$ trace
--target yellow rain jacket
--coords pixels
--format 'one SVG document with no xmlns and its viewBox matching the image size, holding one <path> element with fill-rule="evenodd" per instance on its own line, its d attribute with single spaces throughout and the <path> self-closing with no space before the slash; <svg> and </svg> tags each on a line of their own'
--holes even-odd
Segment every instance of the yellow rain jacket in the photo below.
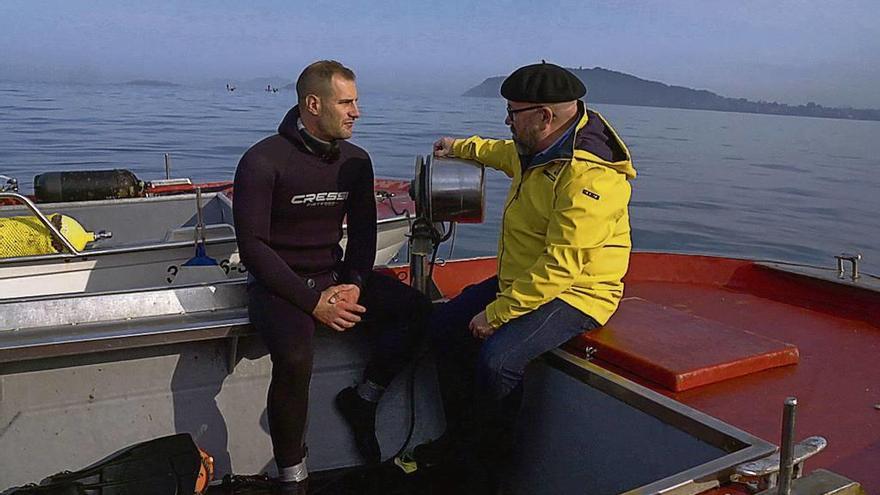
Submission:
<svg viewBox="0 0 880 495">
<path fill-rule="evenodd" d="M 489 167 L 500 170 L 513 179 L 505 204 L 498 248 L 498 276 L 500 293 L 486 308 L 487 320 L 494 328 L 536 309 L 557 297 L 604 324 L 615 311 L 623 293 L 622 279 L 628 268 L 631 245 L 628 205 L 631 194 L 629 180 L 636 176 L 628 149 L 605 119 L 579 102 L 581 116 L 573 132 L 551 148 L 547 154 L 534 157 L 520 157 L 512 140 L 489 140 L 475 136 L 454 141 L 453 155 L 459 158 L 475 160 Z M 520 158 L 532 160 L 525 167 Z"/>
</svg>

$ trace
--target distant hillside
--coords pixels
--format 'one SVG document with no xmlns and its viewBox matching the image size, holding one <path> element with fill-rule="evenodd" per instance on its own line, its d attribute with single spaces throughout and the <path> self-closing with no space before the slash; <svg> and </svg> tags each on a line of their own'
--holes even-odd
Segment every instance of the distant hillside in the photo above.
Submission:
<svg viewBox="0 0 880 495">
<path fill-rule="evenodd" d="M 727 98 L 706 90 L 697 90 L 680 86 L 671 86 L 660 82 L 646 80 L 627 74 L 597 67 L 592 69 L 569 69 L 582 80 L 588 89 L 586 98 L 588 102 L 644 106 L 751 113 L 801 116 L 880 121 L 880 110 L 825 107 L 811 102 L 804 105 L 795 106 L 773 102 L 751 101 L 744 98 Z M 498 97 L 503 76 L 488 78 L 479 85 L 465 92 L 463 96 Z"/>
<path fill-rule="evenodd" d="M 165 81 L 153 80 L 133 80 L 123 83 L 124 85 L 135 86 L 160 87 L 177 87 L 181 85 L 174 83 Z"/>
</svg>

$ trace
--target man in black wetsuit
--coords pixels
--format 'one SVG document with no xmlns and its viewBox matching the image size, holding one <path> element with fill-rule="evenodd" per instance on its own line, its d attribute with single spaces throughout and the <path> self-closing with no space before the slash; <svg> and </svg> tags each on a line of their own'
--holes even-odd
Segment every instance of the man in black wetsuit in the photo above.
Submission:
<svg viewBox="0 0 880 495">
<path fill-rule="evenodd" d="M 372 271 L 376 250 L 376 211 L 371 160 L 365 151 L 347 141 L 360 114 L 354 73 L 336 61 L 317 61 L 305 69 L 297 81 L 298 104 L 287 113 L 276 134 L 256 143 L 242 156 L 235 175 L 234 215 L 240 254 L 250 273 L 248 288 L 250 320 L 268 347 L 273 364 L 267 407 L 270 432 L 281 484 L 294 493 L 304 493 L 307 482 L 305 430 L 316 326 L 342 332 L 366 325 L 374 335 L 374 350 L 361 384 L 340 391 L 335 403 L 353 430 L 358 449 L 367 463 L 379 463 L 380 451 L 375 435 L 375 407 L 385 388 L 409 360 L 430 309 L 430 302 L 414 289 L 393 278 Z M 341 248 L 342 222 L 347 217 L 348 242 L 344 256 Z"/>
</svg>

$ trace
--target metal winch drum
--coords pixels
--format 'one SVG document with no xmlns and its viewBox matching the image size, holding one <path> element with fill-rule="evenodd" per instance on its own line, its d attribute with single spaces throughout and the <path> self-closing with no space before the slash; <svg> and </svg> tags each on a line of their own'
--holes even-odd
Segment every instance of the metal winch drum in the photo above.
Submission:
<svg viewBox="0 0 880 495">
<path fill-rule="evenodd" d="M 415 177 L 411 184 L 410 195 L 416 204 L 416 215 L 411 224 L 409 247 L 411 285 L 424 293 L 428 293 L 433 265 L 436 258 L 438 245 L 454 234 L 456 223 L 480 223 L 484 220 L 485 200 L 485 174 L 482 166 L 474 162 L 458 159 L 417 156 L 415 164 Z M 448 223 L 448 228 L 444 229 L 443 223 Z"/>
<path fill-rule="evenodd" d="M 426 158 L 420 155 L 416 157 L 415 170 L 415 178 L 412 183 L 410 194 L 415 202 L 418 216 L 423 216 L 429 223 L 444 222 L 469 223 L 483 223 L 485 206 L 485 171 L 481 165 L 472 161 L 450 158 L 436 158 L 429 154 Z"/>
</svg>

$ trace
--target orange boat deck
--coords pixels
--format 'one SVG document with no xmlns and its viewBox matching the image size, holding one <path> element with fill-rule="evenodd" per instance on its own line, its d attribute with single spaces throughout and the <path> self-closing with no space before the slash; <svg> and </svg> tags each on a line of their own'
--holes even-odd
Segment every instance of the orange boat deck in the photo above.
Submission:
<svg viewBox="0 0 880 495">
<path fill-rule="evenodd" d="M 876 365 L 880 350 L 880 293 L 776 270 L 748 261 L 688 255 L 634 253 L 626 284 L 625 299 L 637 298 L 673 309 L 693 319 L 739 330 L 796 346 L 799 362 L 675 392 L 630 371 L 603 361 L 601 349 L 594 361 L 612 371 L 768 441 L 779 444 L 782 404 L 787 396 L 797 396 L 799 403 L 796 426 L 797 439 L 818 434 L 828 439 L 828 448 L 807 462 L 807 471 L 822 467 L 860 482 L 868 493 L 880 493 L 880 366 Z M 458 293 L 464 285 L 485 279 L 496 271 L 494 258 L 450 263 L 435 270 L 434 280 L 447 297 Z M 724 353 L 725 342 L 701 339 L 688 351 L 698 357 Z M 650 313 L 640 312 L 643 325 L 655 324 Z"/>
</svg>

